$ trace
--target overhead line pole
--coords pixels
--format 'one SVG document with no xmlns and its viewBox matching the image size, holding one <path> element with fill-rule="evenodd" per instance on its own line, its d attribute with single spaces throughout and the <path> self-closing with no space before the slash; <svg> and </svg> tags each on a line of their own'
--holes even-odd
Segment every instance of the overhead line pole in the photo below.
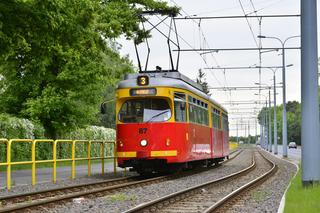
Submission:
<svg viewBox="0 0 320 213">
<path fill-rule="evenodd" d="M 301 53 L 301 93 L 302 123 L 301 127 L 302 151 L 302 182 L 303 186 L 309 186 L 320 182 L 320 169 L 319 165 L 320 159 L 320 135 L 319 131 L 320 127 L 319 121 L 318 78 L 318 57 L 317 53 L 318 49 L 317 38 L 317 0 L 300 0 L 301 8 L 301 44 L 302 48 Z"/>
</svg>

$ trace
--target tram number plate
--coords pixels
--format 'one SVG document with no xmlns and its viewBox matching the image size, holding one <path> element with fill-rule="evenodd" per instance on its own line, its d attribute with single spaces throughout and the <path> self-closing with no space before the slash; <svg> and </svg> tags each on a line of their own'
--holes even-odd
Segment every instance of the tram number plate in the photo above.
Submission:
<svg viewBox="0 0 320 213">
<path fill-rule="evenodd" d="M 139 128 L 139 134 L 146 134 L 147 130 L 147 128 Z"/>
</svg>

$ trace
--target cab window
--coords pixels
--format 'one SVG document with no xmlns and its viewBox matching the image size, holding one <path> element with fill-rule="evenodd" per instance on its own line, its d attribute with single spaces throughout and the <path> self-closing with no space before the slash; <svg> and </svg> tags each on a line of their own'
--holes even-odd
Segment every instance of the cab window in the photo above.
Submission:
<svg viewBox="0 0 320 213">
<path fill-rule="evenodd" d="M 120 121 L 124 123 L 131 123 L 152 122 L 163 122 L 169 120 L 171 117 L 171 110 L 169 106 L 168 101 L 164 99 L 147 98 L 141 98 L 137 99 L 133 99 L 125 101 L 122 106 L 118 115 L 119 122 Z"/>
</svg>

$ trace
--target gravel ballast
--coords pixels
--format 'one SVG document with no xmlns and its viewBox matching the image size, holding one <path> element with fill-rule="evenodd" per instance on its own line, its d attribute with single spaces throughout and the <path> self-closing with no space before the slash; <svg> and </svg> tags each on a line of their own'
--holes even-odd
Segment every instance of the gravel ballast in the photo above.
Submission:
<svg viewBox="0 0 320 213">
<path fill-rule="evenodd" d="M 243 169 L 251 164 L 252 156 L 252 148 L 247 148 L 239 156 L 219 167 L 200 173 L 194 175 L 150 185 L 134 188 L 120 190 L 110 195 L 100 195 L 101 197 L 91 196 L 73 200 L 59 205 L 55 205 L 44 207 L 35 212 L 87 212 L 122 212 L 132 208 L 142 203 L 147 202 L 172 193 L 215 179 L 219 178 Z M 254 190 L 242 195 L 243 199 L 238 200 L 235 205 L 228 208 L 226 212 L 277 212 L 280 201 L 291 179 L 296 171 L 295 165 L 275 157 L 265 152 L 262 153 L 277 164 L 279 168 L 277 172 L 261 186 L 258 187 Z M 85 177 L 74 180 L 64 180 L 56 184 L 48 183 L 38 184 L 34 187 L 28 186 L 22 186 L 14 187 L 9 193 L 4 189 L 0 191 L 0 196 L 14 194 L 59 187 L 93 182 L 116 178 L 112 173 L 107 173 L 105 176 L 95 175 L 89 178 Z M 118 172 L 117 177 L 123 177 L 123 172 Z M 127 172 L 128 175 L 137 175 L 133 172 Z"/>
<path fill-rule="evenodd" d="M 57 206 L 54 208 L 47 209 L 47 211 L 52 212 L 122 212 L 143 203 L 184 189 L 193 186 L 206 182 L 210 180 L 219 178 L 245 168 L 251 164 L 252 156 L 250 151 L 244 151 L 235 159 L 217 168 L 194 175 L 151 185 L 136 188 L 121 190 L 115 194 L 91 199 L 87 198 L 82 199 L 81 202 L 70 202 L 63 205 Z"/>
<path fill-rule="evenodd" d="M 62 187 L 75 185 L 89 183 L 93 183 L 98 181 L 102 181 L 110 179 L 118 178 L 123 177 L 125 176 L 123 171 L 118 171 L 116 175 L 115 176 L 113 172 L 108 172 L 103 175 L 99 175 L 97 174 L 90 177 L 83 177 L 77 178 L 73 180 L 69 179 L 60 180 L 55 184 L 51 182 L 39 183 L 34 186 L 33 186 L 29 184 L 27 185 L 13 186 L 10 191 L 8 191 L 4 188 L 0 189 L 0 196 L 5 196 L 24 193 L 39 191 L 43 190 L 59 188 Z M 126 176 L 132 176 L 137 174 L 133 172 L 128 172 L 127 171 Z"/>
<path fill-rule="evenodd" d="M 283 195 L 290 181 L 295 174 L 297 170 L 295 165 L 284 160 L 278 158 L 272 155 L 267 152 L 262 152 L 266 157 L 276 163 L 278 167 L 277 171 L 272 177 L 267 180 L 260 186 L 248 192 L 238 201 L 234 203 L 235 204 L 224 212 L 232 213 L 235 212 L 239 213 L 256 212 L 278 212 L 278 208 Z"/>
</svg>

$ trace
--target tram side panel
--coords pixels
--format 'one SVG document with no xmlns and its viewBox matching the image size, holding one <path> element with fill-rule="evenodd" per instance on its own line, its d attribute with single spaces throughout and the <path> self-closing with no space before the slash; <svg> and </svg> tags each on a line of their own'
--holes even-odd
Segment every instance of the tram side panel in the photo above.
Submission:
<svg viewBox="0 0 320 213">
<path fill-rule="evenodd" d="M 212 129 L 214 138 L 213 137 L 214 143 L 214 145 L 213 150 L 214 148 L 213 156 L 214 158 L 218 158 L 223 156 L 223 132 L 220 130 L 216 129 Z"/>
<path fill-rule="evenodd" d="M 175 123 L 168 122 L 164 123 L 147 123 L 133 124 L 117 124 L 117 139 L 118 163 L 121 167 L 126 159 L 127 160 L 142 159 L 146 160 L 151 159 L 166 159 L 168 163 L 185 162 L 188 157 L 188 153 L 184 150 L 187 150 L 186 135 L 187 131 L 187 124 L 183 123 Z M 141 142 L 142 140 L 147 140 L 147 145 L 142 147 Z"/>
</svg>

